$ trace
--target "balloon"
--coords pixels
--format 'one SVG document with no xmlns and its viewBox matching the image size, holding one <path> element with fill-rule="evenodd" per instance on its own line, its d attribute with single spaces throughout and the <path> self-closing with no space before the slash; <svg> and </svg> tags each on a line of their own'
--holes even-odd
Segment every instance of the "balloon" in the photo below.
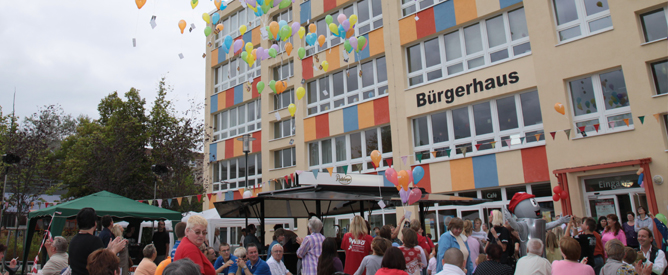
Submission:
<svg viewBox="0 0 668 275">
<path fill-rule="evenodd" d="M 339 31 L 337 26 L 333 23 L 331 23 L 330 25 L 329 23 L 329 28 L 332 33 L 337 36 L 339 35 Z"/>
<path fill-rule="evenodd" d="M 275 86 L 276 92 L 274 93 L 279 94 L 280 94 L 284 91 L 285 87 L 283 86 L 283 82 L 281 81 L 277 81 L 279 82 L 276 82 Z"/>
<path fill-rule="evenodd" d="M 654 217 L 662 222 L 662 223 L 667 224 L 668 224 L 668 222 L 665 216 L 664 215 L 659 213 L 659 214 L 654 215 L 656 216 Z"/>
<path fill-rule="evenodd" d="M 389 181 L 395 185 L 395 186 L 398 184 L 397 173 L 394 168 L 389 168 L 385 170 L 385 176 L 387 179 Z"/>
<path fill-rule="evenodd" d="M 284 41 L 288 39 L 291 35 L 291 28 L 288 26 L 286 25 L 282 27 L 280 31 L 281 39 L 282 40 Z"/>
<path fill-rule="evenodd" d="M 379 167 L 380 162 L 382 158 L 382 157 L 381 153 L 377 150 L 373 150 L 375 151 L 372 151 L 370 156 L 373 164 L 374 164 L 376 168 Z M 324 69 L 324 66 L 323 67 Z"/>
<path fill-rule="evenodd" d="M 563 191 L 561 187 L 559 186 L 555 186 L 553 189 L 553 193 L 558 194 L 559 194 Z"/>
<path fill-rule="evenodd" d="M 565 190 L 561 192 L 560 195 L 562 200 L 564 200 L 569 197 L 568 192 L 566 192 Z"/>
<path fill-rule="evenodd" d="M 300 60 L 302 60 L 304 58 L 305 54 L 306 54 L 305 49 L 304 47 L 300 47 L 298 50 L 298 55 Z"/>
<path fill-rule="evenodd" d="M 269 87 L 271 88 L 274 93 L 276 93 L 276 89 L 275 84 L 276 86 L 276 82 L 275 80 L 271 80 L 269 83 Z"/>
<path fill-rule="evenodd" d="M 240 35 L 244 35 L 245 34 L 247 30 L 247 26 L 245 25 L 241 25 L 239 29 L 240 33 Z"/>
<path fill-rule="evenodd" d="M 291 103 L 288 107 L 288 109 L 292 117 L 294 117 L 296 112 L 296 108 L 295 104 L 293 104 Z"/>
<path fill-rule="evenodd" d="M 214 13 L 211 17 L 211 19 L 213 24 L 217 24 L 219 22 L 220 18 L 220 14 L 216 12 L 217 13 Z"/>
<path fill-rule="evenodd" d="M 250 6 L 256 6 L 257 4 L 255 0 L 245 0 L 246 3 Z"/>
<path fill-rule="evenodd" d="M 351 29 L 347 31 L 346 36 L 346 38 L 350 38 L 350 37 L 354 36 L 355 31 L 352 27 Z"/>
<path fill-rule="evenodd" d="M 347 18 L 345 14 L 339 14 L 337 18 L 337 19 L 340 25 L 341 24 L 347 19 Z"/>
<path fill-rule="evenodd" d="M 252 192 L 250 191 L 245 191 L 243 194 L 243 199 L 251 198 L 252 196 Z"/>
<path fill-rule="evenodd" d="M 345 40 L 344 43 L 344 48 L 349 54 L 352 50 L 352 47 L 349 41 L 350 40 Z"/>
<path fill-rule="evenodd" d="M 416 185 L 419 183 L 424 176 L 425 171 L 424 170 L 421 166 L 416 166 L 415 168 L 414 166 L 412 173 L 415 186 Z"/>
<path fill-rule="evenodd" d="M 275 58 L 277 56 L 277 52 L 276 49 L 272 48 L 270 49 L 269 50 L 269 55 L 273 58 Z"/>
<path fill-rule="evenodd" d="M 323 69 L 324 72 L 327 72 L 328 71 L 328 67 L 329 67 L 328 61 L 324 60 L 326 61 L 322 61 L 321 65 Z"/>
<path fill-rule="evenodd" d="M 350 24 L 349 20 L 344 21 L 342 24 L 341 24 L 346 32 L 350 29 Z"/>
<path fill-rule="evenodd" d="M 235 53 L 240 50 L 241 50 L 243 46 L 243 42 L 245 42 L 241 39 L 234 41 L 234 48 L 233 52 L 235 52 Z"/>
<path fill-rule="evenodd" d="M 272 33 L 274 38 L 277 37 L 279 30 L 280 29 L 278 23 L 274 21 L 269 24 L 269 29 L 270 33 Z"/>
<path fill-rule="evenodd" d="M 553 201 L 557 202 L 557 200 L 558 202 L 560 198 L 560 194 L 555 193 L 554 195 L 553 193 Z"/>
<path fill-rule="evenodd" d="M 422 195 L 422 193 L 420 189 L 418 188 L 413 188 L 410 192 L 408 199 L 408 204 L 411 205 L 417 202 L 421 199 Z"/>
<path fill-rule="evenodd" d="M 333 17 L 331 15 L 327 15 L 325 19 L 326 24 L 329 25 L 333 23 Z"/>
<path fill-rule="evenodd" d="M 305 93 L 305 89 L 303 87 L 299 87 L 298 89 L 297 87 L 296 94 L 297 100 L 301 100 L 304 97 Z"/>
<path fill-rule="evenodd" d="M 222 31 L 224 28 L 223 24 L 218 24 L 217 23 L 216 28 L 218 31 Z"/>
<path fill-rule="evenodd" d="M 293 51 L 293 47 L 292 43 L 288 42 L 287 42 L 284 47 L 288 56 L 290 56 L 292 49 Z"/>
<path fill-rule="evenodd" d="M 212 30 L 213 29 L 209 26 L 206 26 L 206 28 L 204 30 L 205 37 L 206 35 L 207 37 L 211 34 Z"/>
<path fill-rule="evenodd" d="M 565 115 L 565 110 L 564 105 L 560 103 L 556 103 L 554 106 L 555 110 L 559 113 L 563 115 Z"/>
<path fill-rule="evenodd" d="M 317 29 L 315 24 L 311 23 L 309 26 L 309 32 L 311 33 L 315 33 Z"/>
<path fill-rule="evenodd" d="M 264 54 L 264 48 L 260 47 L 258 47 L 258 48 L 253 51 L 255 52 L 256 50 L 256 56 L 258 56 L 263 60 L 265 59 Z"/>
<path fill-rule="evenodd" d="M 182 34 L 184 33 L 184 30 L 186 26 L 186 21 L 184 20 L 180 20 L 178 24 L 179 27 Z"/>
<path fill-rule="evenodd" d="M 281 20 L 277 23 L 279 24 L 279 29 L 281 29 L 285 26 L 287 26 L 287 21 L 283 20 Z"/>
<path fill-rule="evenodd" d="M 406 170 L 402 170 L 398 172 L 397 173 L 397 177 L 399 186 L 401 186 L 404 190 L 408 190 L 409 180 L 410 180 L 409 177 L 408 173 Z"/>
<path fill-rule="evenodd" d="M 249 54 L 246 61 L 248 63 L 249 67 L 253 67 L 254 64 L 256 60 L 256 56 L 252 54 Z"/>
<path fill-rule="evenodd" d="M 247 52 L 251 52 L 253 49 L 253 44 L 251 42 L 247 42 L 245 45 L 245 49 Z"/>
<path fill-rule="evenodd" d="M 208 13 L 204 13 L 202 14 L 202 18 L 207 24 L 211 24 L 211 18 L 209 14 Z"/>
<path fill-rule="evenodd" d="M 227 7 L 226 3 L 224 2 L 226 1 L 220 1 L 222 2 L 219 8 L 220 11 L 221 9 L 221 11 L 226 9 Z"/>
<path fill-rule="evenodd" d="M 406 190 L 402 189 L 400 189 L 399 192 L 402 203 L 405 204 L 407 203 L 409 198 L 410 192 Z"/>
<path fill-rule="evenodd" d="M 258 94 L 261 94 L 265 86 L 264 82 L 260 81 L 259 81 L 256 86 L 257 90 L 258 90 Z"/>
<path fill-rule="evenodd" d="M 339 25 L 338 28 L 338 37 L 345 38 L 346 34 L 347 34 L 343 26 L 344 25 Z"/>
<path fill-rule="evenodd" d="M 147 0 L 137 0 L 135 1 L 138 8 L 139 9 L 140 9 L 145 5 L 146 1 Z"/>
<path fill-rule="evenodd" d="M 367 40 L 364 36 L 361 36 L 357 38 L 358 43 L 357 50 L 357 51 L 361 51 L 365 48 Z"/>
<path fill-rule="evenodd" d="M 358 19 L 357 15 L 353 14 L 354 15 L 351 15 L 349 19 L 350 25 L 351 27 L 355 26 L 356 22 L 357 24 Z"/>
<path fill-rule="evenodd" d="M 282 9 L 287 7 L 290 6 L 291 2 L 291 0 L 284 0 L 282 1 L 281 1 L 279 5 L 279 9 Z"/>
<path fill-rule="evenodd" d="M 266 14 L 269 10 L 271 7 L 268 5 L 263 5 L 262 7 L 262 11 Z"/>
<path fill-rule="evenodd" d="M 300 27 L 298 31 L 298 32 L 300 39 L 304 39 L 303 38 L 305 34 L 305 29 L 304 27 Z"/>
<path fill-rule="evenodd" d="M 411 170 L 406 170 L 407 173 L 409 177 L 409 185 L 414 182 L 413 177 Z"/>
<path fill-rule="evenodd" d="M 352 47 L 352 49 L 356 51 L 357 52 L 358 50 L 357 49 L 358 43 L 357 38 L 353 36 L 348 39 L 349 42 Z"/>
<path fill-rule="evenodd" d="M 247 62 L 248 52 L 242 52 L 240 56 L 242 59 L 243 60 Z"/>
<path fill-rule="evenodd" d="M 220 0 L 214 0 L 214 4 L 217 9 L 220 9 L 221 7 L 221 5 L 222 1 Z"/>
<path fill-rule="evenodd" d="M 224 39 L 224 43 L 225 47 L 223 48 L 226 48 L 226 52 L 229 52 L 229 50 L 232 46 L 234 41 L 232 37 L 228 35 Z"/>
<path fill-rule="evenodd" d="M 300 26 L 298 22 L 294 22 L 291 27 L 292 31 L 291 36 L 293 36 L 298 33 L 299 29 L 300 31 Z"/>
<path fill-rule="evenodd" d="M 277 51 L 279 51 L 280 50 L 278 45 L 276 44 L 274 44 L 270 47 L 276 50 Z"/>
<path fill-rule="evenodd" d="M 320 47 L 322 47 L 326 41 L 326 39 L 324 35 L 320 35 L 318 38 L 318 40 Z"/>
<path fill-rule="evenodd" d="M 313 33 L 308 33 L 310 34 L 306 35 L 306 42 L 311 46 L 315 45 L 315 44 L 317 40 L 317 34 Z"/>
<path fill-rule="evenodd" d="M 198 4 L 198 0 L 191 0 L 190 3 L 191 1 L 191 5 L 192 9 L 196 9 L 195 8 Z"/>
</svg>

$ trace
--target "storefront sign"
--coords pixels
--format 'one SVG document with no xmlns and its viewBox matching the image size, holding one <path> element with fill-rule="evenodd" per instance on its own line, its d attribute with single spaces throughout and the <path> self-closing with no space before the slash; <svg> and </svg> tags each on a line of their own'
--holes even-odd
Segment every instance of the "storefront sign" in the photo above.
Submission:
<svg viewBox="0 0 668 275">
<path fill-rule="evenodd" d="M 487 80 L 478 80 L 474 78 L 471 83 L 453 88 L 437 92 L 433 89 L 427 93 L 419 93 L 416 95 L 417 101 L 417 107 L 421 107 L 427 104 L 432 104 L 439 103 L 443 101 L 447 104 L 453 103 L 456 97 L 462 97 L 471 94 L 471 92 L 476 93 L 494 89 L 494 88 L 516 83 L 520 80 L 517 72 L 511 72 L 511 73 L 486 79 Z"/>
<path fill-rule="evenodd" d="M 304 171 L 299 177 L 299 185 L 336 185 L 359 186 L 375 187 L 384 186 L 384 177 L 380 175 L 353 174 L 333 173 L 330 177 L 330 174 L 326 172 L 321 172 L 317 174 L 317 178 L 311 171 Z"/>
<path fill-rule="evenodd" d="M 346 185 L 350 184 L 352 181 L 352 176 L 350 175 L 345 175 L 337 174 L 336 177 L 336 181 L 337 181 L 341 184 Z"/>
<path fill-rule="evenodd" d="M 607 177 L 592 179 L 586 179 L 585 182 L 586 191 L 589 192 L 624 189 L 625 188 L 638 188 L 640 187 L 638 183 L 637 184 L 638 176 L 634 174 L 628 175 Z"/>
</svg>

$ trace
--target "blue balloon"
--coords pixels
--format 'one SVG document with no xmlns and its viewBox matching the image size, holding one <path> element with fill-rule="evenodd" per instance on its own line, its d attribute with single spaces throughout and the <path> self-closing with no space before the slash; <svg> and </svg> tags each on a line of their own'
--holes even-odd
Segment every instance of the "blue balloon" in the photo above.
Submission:
<svg viewBox="0 0 668 275">
<path fill-rule="evenodd" d="M 642 187 L 643 185 L 644 173 L 641 173 L 639 176 L 638 180 L 638 184 Z"/>
<path fill-rule="evenodd" d="M 279 26 L 279 30 L 283 28 L 283 26 L 287 26 L 287 22 L 285 20 L 281 20 L 278 22 Z"/>
<path fill-rule="evenodd" d="M 233 43 L 234 42 L 232 37 L 228 35 L 224 38 L 223 45 L 223 47 L 226 53 L 228 53 Z"/>
<path fill-rule="evenodd" d="M 265 5 L 264 4 L 264 0 L 256 0 L 257 6 Z"/>
<path fill-rule="evenodd" d="M 224 1 L 222 1 L 220 9 L 221 11 L 226 9 L 227 7 L 226 2 Z"/>
<path fill-rule="evenodd" d="M 343 26 L 341 25 L 339 25 L 338 29 L 339 37 L 344 38 L 344 40 L 346 36 L 346 32 Z"/>
<path fill-rule="evenodd" d="M 416 166 L 413 170 L 413 178 L 414 184 L 418 184 L 424 176 L 425 171 L 424 170 L 421 166 Z"/>
<path fill-rule="evenodd" d="M 313 33 L 309 33 L 306 37 L 306 42 L 311 46 L 315 45 L 315 44 L 317 40 L 317 34 Z"/>
<path fill-rule="evenodd" d="M 218 13 L 214 13 L 212 17 L 211 16 L 212 22 L 214 25 L 218 23 L 220 19 L 220 14 Z"/>
</svg>

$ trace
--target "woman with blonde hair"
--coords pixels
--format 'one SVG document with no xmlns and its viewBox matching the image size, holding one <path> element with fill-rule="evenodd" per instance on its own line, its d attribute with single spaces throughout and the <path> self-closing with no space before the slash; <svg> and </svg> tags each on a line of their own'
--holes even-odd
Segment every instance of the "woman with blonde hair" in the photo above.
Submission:
<svg viewBox="0 0 668 275">
<path fill-rule="evenodd" d="M 556 260 L 563 260 L 563 257 L 561 251 L 559 247 L 559 243 L 557 240 L 556 234 L 552 231 L 548 231 L 547 233 L 545 246 L 546 248 L 546 259 L 551 263 L 555 261 Z"/>
<path fill-rule="evenodd" d="M 369 255 L 371 250 L 371 244 L 373 240 L 373 237 L 367 234 L 368 230 L 365 220 L 360 216 L 355 216 L 350 225 L 350 231 L 343 236 L 341 245 L 341 249 L 344 250 L 346 255 L 344 267 L 344 273 L 349 274 L 354 274 L 361 264 L 364 257 Z"/>
<path fill-rule="evenodd" d="M 464 223 L 464 233 L 467 238 L 467 244 L 469 248 L 469 252 L 470 258 L 473 262 L 473 259 L 477 259 L 479 254 L 480 254 L 480 248 L 482 247 L 480 242 L 477 238 L 473 237 L 472 236 L 474 227 L 472 222 L 470 220 L 466 220 Z M 473 264 L 473 269 L 474 271 L 477 265 L 474 261 Z"/>
<path fill-rule="evenodd" d="M 129 267 L 133 265 L 132 260 L 129 256 L 129 242 L 126 242 L 125 249 L 124 249 L 118 254 L 120 262 L 119 265 L 121 269 L 121 275 L 125 275 L 129 274 Z M 124 228 L 119 224 L 114 224 L 112 227 L 111 231 L 114 236 L 123 236 Z"/>
<path fill-rule="evenodd" d="M 500 263 L 505 264 L 511 266 L 511 259 L 512 255 L 508 252 L 515 249 L 509 249 L 508 246 L 511 240 L 510 232 L 504 225 L 503 218 L 503 214 L 498 210 L 493 210 L 490 214 L 489 219 L 491 222 L 492 226 L 489 230 L 488 235 L 488 247 L 490 243 L 495 243 L 502 247 L 502 253 L 500 259 Z"/>
<path fill-rule="evenodd" d="M 562 239 L 565 234 L 564 229 L 562 227 L 558 226 L 554 228 L 551 231 L 555 234 L 557 243 Z"/>
</svg>

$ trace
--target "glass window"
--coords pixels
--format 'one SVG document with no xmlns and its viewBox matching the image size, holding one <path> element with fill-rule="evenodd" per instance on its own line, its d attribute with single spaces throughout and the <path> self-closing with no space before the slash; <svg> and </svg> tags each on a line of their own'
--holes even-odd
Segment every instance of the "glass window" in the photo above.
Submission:
<svg viewBox="0 0 668 275">
<path fill-rule="evenodd" d="M 528 37 L 528 30 L 526 21 L 525 16 L 525 12 L 523 8 L 508 12 L 510 29 L 511 33 L 511 39 L 516 40 L 521 38 Z"/>
<path fill-rule="evenodd" d="M 421 50 L 421 46 L 419 45 L 414 45 L 416 46 L 409 47 L 408 50 L 408 69 L 409 73 L 411 73 L 422 69 Z"/>
<path fill-rule="evenodd" d="M 433 39 L 425 42 L 424 47 L 425 45 L 425 53 L 426 67 L 431 67 L 435 65 L 439 65 L 441 62 L 440 57 L 440 53 L 439 38 L 435 38 Z"/>
<path fill-rule="evenodd" d="M 355 133 L 350 135 L 351 155 L 352 159 L 354 159 L 362 157 L 361 135 L 360 133 Z"/>
<path fill-rule="evenodd" d="M 455 139 L 459 139 L 469 137 L 471 136 L 470 129 L 468 107 L 464 107 L 462 108 L 456 109 L 452 111 L 453 125 L 455 135 Z"/>
<path fill-rule="evenodd" d="M 527 192 L 526 189 L 526 185 L 521 185 L 519 186 L 511 187 L 507 187 L 505 188 L 507 201 L 508 200 L 511 200 L 516 193 L 521 192 Z"/>
<path fill-rule="evenodd" d="M 372 151 L 379 150 L 382 154 L 383 160 L 392 159 L 392 144 L 390 126 L 385 126 L 378 128 L 370 129 L 359 132 L 313 142 L 309 143 L 309 169 L 317 169 L 321 171 L 327 171 L 327 168 L 336 167 L 337 173 L 344 173 L 343 167 L 347 167 L 351 168 L 350 172 L 363 171 L 374 171 L 371 161 L 370 155 Z M 380 167 L 387 166 L 387 162 L 383 162 Z M 320 162 L 316 161 L 318 153 L 320 156 Z M 350 154 L 347 153 L 350 149 Z"/>
<path fill-rule="evenodd" d="M 569 40 L 584 35 L 589 35 L 593 33 L 611 28 L 612 26 L 607 0 L 552 0 L 554 5 L 554 10 L 557 21 L 557 30 L 560 41 Z"/>
<path fill-rule="evenodd" d="M 605 105 L 608 110 L 626 106 L 629 106 L 628 96 L 622 72 L 621 70 L 605 73 L 600 75 L 601 81 L 601 86 L 603 93 L 604 99 L 609 99 Z"/>
<path fill-rule="evenodd" d="M 332 163 L 332 143 L 330 139 L 326 139 L 321 142 L 322 162 L 322 164 L 325 164 Z"/>
<path fill-rule="evenodd" d="M 665 60 L 657 62 L 651 64 L 652 74 L 655 85 L 656 94 L 663 94 L 668 93 L 668 60 Z"/>
<path fill-rule="evenodd" d="M 214 115 L 221 127 L 214 132 L 214 140 L 231 138 L 237 135 L 252 131 L 260 130 L 260 124 L 261 118 L 260 113 L 258 110 L 261 103 L 260 99 L 232 108 Z"/>
<path fill-rule="evenodd" d="M 387 71 L 385 57 L 381 57 L 376 60 L 376 65 L 377 79 L 378 83 L 387 81 Z"/>
<path fill-rule="evenodd" d="M 381 127 L 382 153 L 388 153 L 392 152 L 392 148 L 391 131 L 390 126 Z"/>
<path fill-rule="evenodd" d="M 361 65 L 362 71 L 362 85 L 363 87 L 367 87 L 373 84 L 374 84 L 374 82 L 373 61 L 371 61 L 364 63 Z"/>
<path fill-rule="evenodd" d="M 429 139 L 427 121 L 427 117 L 420 117 L 422 118 L 413 119 L 414 146 L 415 144 L 416 148 L 417 146 L 428 145 L 429 143 Z"/>
<path fill-rule="evenodd" d="M 515 96 L 509 97 L 497 100 L 497 110 L 499 118 L 499 122 L 500 130 L 502 131 L 510 129 L 514 129 L 518 127 L 517 115 L 516 113 Z"/>
<path fill-rule="evenodd" d="M 370 156 L 372 151 L 380 149 L 378 147 L 378 142 L 377 129 L 372 129 L 370 130 L 365 131 L 365 136 L 366 152 L 366 156 Z"/>
<path fill-rule="evenodd" d="M 443 112 L 437 114 L 431 115 L 432 137 L 434 143 L 444 142 L 449 140 L 448 135 L 448 130 L 447 113 Z M 426 125 L 427 117 L 423 117 Z M 428 139 L 425 144 L 429 143 Z"/>
<path fill-rule="evenodd" d="M 335 138 L 336 154 L 336 161 L 338 162 L 343 161 L 347 159 L 346 150 L 346 141 L 345 136 L 341 136 L 343 137 L 339 137 Z"/>
<path fill-rule="evenodd" d="M 533 125 L 537 124 L 542 123 L 542 115 L 540 111 L 540 106 L 539 97 L 537 91 L 532 92 L 524 93 L 520 95 L 524 125 Z"/>
<path fill-rule="evenodd" d="M 476 24 L 471 26 L 464 28 L 464 34 L 465 38 L 466 50 L 467 55 L 469 55 L 477 52 L 482 51 L 482 43 L 480 25 Z"/>
<path fill-rule="evenodd" d="M 490 48 L 492 48 L 506 43 L 506 33 L 504 29 L 504 21 L 502 15 L 500 15 L 493 18 L 486 20 L 486 24 L 488 40 L 488 44 Z M 468 36 L 467 39 L 468 42 Z M 467 52 L 468 54 L 468 49 Z"/>
<path fill-rule="evenodd" d="M 483 199 L 489 199 L 493 201 L 500 201 L 502 200 L 501 189 L 489 189 L 487 190 L 482 190 L 481 193 Z"/>
<path fill-rule="evenodd" d="M 554 7 L 557 21 L 558 25 L 564 24 L 578 19 L 578 17 L 575 0 L 561 0 L 559 1 L 554 1 Z"/>
<path fill-rule="evenodd" d="M 596 103 L 593 85 L 591 77 L 580 79 L 569 82 L 569 84 L 571 91 L 571 96 L 573 101 L 574 111 L 576 116 L 588 114 L 597 112 L 597 108 Z"/>
<path fill-rule="evenodd" d="M 319 152 L 318 143 L 316 142 L 312 143 L 309 143 L 309 164 L 310 166 L 314 166 L 319 165 Z"/>
<path fill-rule="evenodd" d="M 666 17 L 666 11 L 664 7 L 660 9 L 656 10 L 640 15 L 641 20 L 642 24 L 644 37 L 646 42 L 649 42 L 668 37 L 668 25 Z"/>
<path fill-rule="evenodd" d="M 493 131 L 490 102 L 485 102 L 473 105 L 474 118 L 476 133 L 478 135 L 485 134 L 493 132 Z"/>
</svg>

